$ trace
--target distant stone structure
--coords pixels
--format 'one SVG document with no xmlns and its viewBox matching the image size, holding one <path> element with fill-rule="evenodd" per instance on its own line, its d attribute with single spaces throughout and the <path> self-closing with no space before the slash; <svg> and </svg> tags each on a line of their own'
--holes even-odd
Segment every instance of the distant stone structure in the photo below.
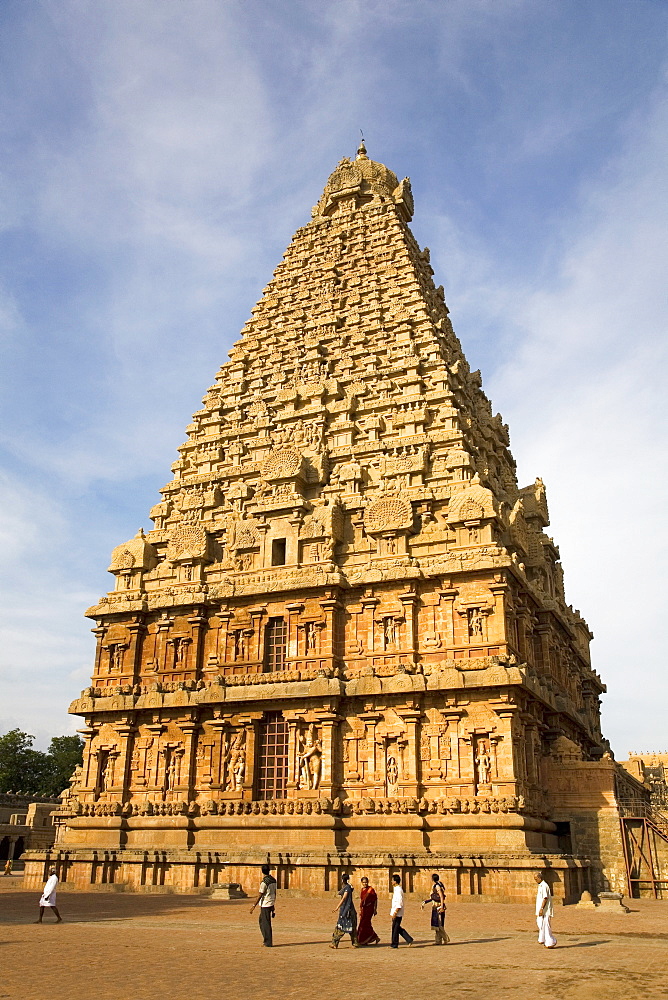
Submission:
<svg viewBox="0 0 668 1000">
<path fill-rule="evenodd" d="M 36 887 L 53 860 L 64 883 L 194 891 L 231 883 L 254 892 L 260 862 L 274 863 L 281 888 L 321 894 L 338 884 L 339 869 L 363 869 L 380 883 L 400 871 L 409 891 L 417 874 L 441 871 L 450 896 L 529 900 L 536 894 L 531 872 L 548 866 L 557 896 L 576 901 L 583 891 L 625 887 L 617 792 L 621 780 L 643 797 L 645 787 L 614 763 L 600 729 L 599 698 L 605 687 L 590 664 L 588 624 L 566 601 L 558 548 L 549 536 L 546 491 L 541 479 L 519 488 L 506 425 L 493 411 L 453 332 L 442 288 L 434 285 L 429 249 L 420 250 L 408 226 L 414 210 L 410 184 L 368 157 L 362 144 L 355 159 L 339 162 L 306 226 L 299 229 L 193 420 L 160 502 L 150 511 L 155 527 L 114 548 L 110 566 L 116 588 L 86 613 L 96 621 L 97 649 L 92 684 L 70 708 L 84 719 L 85 759 L 63 800 L 54 852 L 30 854 L 27 878 Z"/>
<path fill-rule="evenodd" d="M 52 815 L 58 808 L 60 804 L 58 799 L 11 792 L 0 794 L 0 871 L 3 870 L 8 860 L 17 864 L 26 850 L 43 851 L 52 847 L 55 839 L 55 828 Z"/>
<path fill-rule="evenodd" d="M 623 767 L 649 790 L 650 800 L 654 809 L 664 813 L 668 811 L 668 752 L 650 752 L 638 753 L 634 752 L 629 754 L 629 760 L 619 762 Z"/>
</svg>

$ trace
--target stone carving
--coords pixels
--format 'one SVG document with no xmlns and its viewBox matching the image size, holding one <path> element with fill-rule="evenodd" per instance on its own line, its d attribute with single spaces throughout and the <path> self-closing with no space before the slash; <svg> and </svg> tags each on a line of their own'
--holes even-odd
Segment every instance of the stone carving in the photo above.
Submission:
<svg viewBox="0 0 668 1000">
<path fill-rule="evenodd" d="M 492 770 L 492 761 L 490 751 L 489 742 L 485 739 L 478 738 L 476 742 L 476 753 L 475 760 L 477 781 L 477 785 L 485 785 L 490 783 Z"/>
<path fill-rule="evenodd" d="M 150 569 L 155 561 L 155 549 L 147 539 L 141 528 L 134 538 L 113 550 L 110 564 L 108 571 L 117 575 L 134 569 L 143 570 Z"/>
<path fill-rule="evenodd" d="M 388 748 L 386 762 L 386 777 L 387 795 L 391 796 L 395 795 L 399 779 L 399 772 L 398 751 L 393 747 Z"/>
<path fill-rule="evenodd" d="M 453 497 L 448 508 L 447 515 L 449 523 L 455 523 L 492 518 L 496 516 L 497 505 L 494 496 L 491 491 L 477 483 L 458 493 Z"/>
<path fill-rule="evenodd" d="M 274 480 L 295 477 L 301 472 L 303 460 L 301 453 L 295 448 L 288 447 L 279 449 L 268 456 L 263 462 L 261 468 L 261 474 L 265 480 Z"/>
<path fill-rule="evenodd" d="M 311 725 L 304 736 L 300 740 L 298 756 L 298 768 L 299 772 L 298 787 L 302 789 L 317 789 L 320 784 L 322 760 L 322 744 L 317 735 L 316 725 Z"/>
<path fill-rule="evenodd" d="M 470 608 L 467 610 L 468 622 L 468 626 L 469 638 L 474 639 L 478 638 L 482 640 L 484 631 L 484 616 L 482 612 L 479 608 Z"/>
<path fill-rule="evenodd" d="M 224 786 L 227 791 L 241 791 L 243 787 L 246 763 L 245 730 L 240 730 L 234 737 L 228 751 L 225 755 L 225 777 Z"/>
<path fill-rule="evenodd" d="M 413 513 L 410 503 L 397 495 L 396 497 L 384 497 L 371 503 L 366 509 L 364 516 L 365 530 L 370 533 L 407 529 L 412 527 L 413 521 Z"/>
<path fill-rule="evenodd" d="M 173 562 L 199 560 L 207 557 L 207 535 L 206 530 L 198 525 L 182 524 L 172 530 L 167 549 L 167 558 Z"/>
</svg>

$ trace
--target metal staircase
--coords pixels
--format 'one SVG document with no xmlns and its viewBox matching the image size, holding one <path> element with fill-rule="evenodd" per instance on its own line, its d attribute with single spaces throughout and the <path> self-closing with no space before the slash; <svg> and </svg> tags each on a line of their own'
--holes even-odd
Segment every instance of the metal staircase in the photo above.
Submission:
<svg viewBox="0 0 668 1000">
<path fill-rule="evenodd" d="M 668 846 L 668 818 L 645 801 L 639 799 L 631 801 L 618 802 L 629 897 L 640 897 L 642 890 L 651 890 L 655 899 L 664 898 L 664 894 L 668 889 L 668 878 L 665 874 L 668 866 L 661 858 L 661 853 L 668 859 L 668 849 L 659 844 L 661 840 Z"/>
</svg>

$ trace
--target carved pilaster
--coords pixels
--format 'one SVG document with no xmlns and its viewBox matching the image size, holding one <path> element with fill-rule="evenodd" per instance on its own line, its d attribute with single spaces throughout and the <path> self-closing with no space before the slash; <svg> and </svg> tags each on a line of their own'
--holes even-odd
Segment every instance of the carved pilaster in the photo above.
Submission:
<svg viewBox="0 0 668 1000">
<path fill-rule="evenodd" d="M 139 682 L 141 674 L 141 667 L 143 648 L 143 642 L 146 631 L 146 625 L 140 622 L 136 622 L 128 625 L 127 627 L 130 634 L 130 643 L 126 655 L 128 659 L 128 669 L 132 671 L 131 683 L 135 684 Z"/>
<path fill-rule="evenodd" d="M 130 771 L 132 759 L 134 738 L 136 730 L 133 725 L 125 723 L 117 723 L 114 728 L 120 739 L 120 747 L 114 773 L 114 784 L 112 790 L 115 794 L 121 794 L 122 801 L 126 801 L 129 796 L 130 780 Z"/>
<path fill-rule="evenodd" d="M 196 677 L 200 677 L 202 672 L 202 660 L 203 642 L 207 620 L 204 615 L 198 614 L 187 618 L 192 630 L 192 646 L 190 668 L 195 673 Z"/>
<path fill-rule="evenodd" d="M 177 790 L 185 793 L 187 798 L 191 797 L 195 787 L 196 775 L 196 765 L 197 735 L 202 727 L 195 721 L 179 722 L 180 728 L 184 735 L 183 750 L 183 756 L 180 773 L 180 781 Z"/>
</svg>

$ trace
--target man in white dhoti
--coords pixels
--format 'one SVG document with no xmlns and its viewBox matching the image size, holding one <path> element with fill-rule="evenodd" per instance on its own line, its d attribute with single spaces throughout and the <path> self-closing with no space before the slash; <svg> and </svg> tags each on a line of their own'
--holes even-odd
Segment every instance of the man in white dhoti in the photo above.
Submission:
<svg viewBox="0 0 668 1000">
<path fill-rule="evenodd" d="M 539 932 L 538 937 L 538 943 L 544 945 L 548 948 L 554 948 L 557 942 L 552 933 L 551 928 L 551 918 L 553 913 L 552 894 L 549 884 L 545 880 L 543 874 L 537 872 L 534 877 L 538 886 L 536 898 L 536 920 Z"/>
<path fill-rule="evenodd" d="M 62 922 L 56 903 L 56 891 L 58 883 L 58 878 L 54 867 L 49 870 L 49 877 L 44 886 L 43 892 L 39 902 L 40 911 L 38 920 L 35 923 L 42 923 L 44 912 L 46 908 L 51 908 L 57 918 L 56 922 Z"/>
</svg>

